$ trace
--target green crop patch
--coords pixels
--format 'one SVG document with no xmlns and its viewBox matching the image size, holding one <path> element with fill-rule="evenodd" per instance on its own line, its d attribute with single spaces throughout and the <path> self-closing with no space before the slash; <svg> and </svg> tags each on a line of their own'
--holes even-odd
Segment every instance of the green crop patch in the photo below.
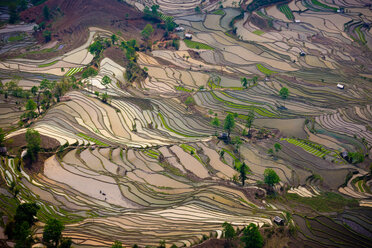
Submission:
<svg viewBox="0 0 372 248">
<path fill-rule="evenodd" d="M 265 32 L 261 30 L 256 30 L 251 33 L 253 33 L 257 35 L 263 35 Z"/>
<path fill-rule="evenodd" d="M 214 48 L 206 44 L 199 42 L 194 41 L 187 39 L 185 39 L 183 40 L 187 47 L 195 49 L 199 49 L 214 50 Z"/>
<path fill-rule="evenodd" d="M 317 0 L 311 0 L 312 4 L 323 8 L 326 9 L 330 9 L 336 11 L 338 10 L 338 8 L 332 7 L 320 2 Z"/>
<path fill-rule="evenodd" d="M 58 61 L 59 60 L 55 61 L 45 64 L 38 65 L 39 68 L 42 68 L 51 66 L 57 63 Z"/>
<path fill-rule="evenodd" d="M 214 11 L 213 10 L 212 14 L 219 15 L 224 15 L 225 13 L 223 10 L 219 9 Z"/>
<path fill-rule="evenodd" d="M 283 13 L 284 13 L 287 19 L 292 21 L 294 20 L 294 16 L 292 12 L 292 11 L 287 4 L 283 4 L 283 5 L 278 6 L 279 10 Z"/>
<path fill-rule="evenodd" d="M 273 71 L 265 67 L 261 64 L 256 64 L 258 70 L 265 74 L 266 75 L 270 76 L 271 75 L 278 72 L 274 71 Z"/>
<path fill-rule="evenodd" d="M 88 135 L 81 133 L 79 133 L 76 135 L 87 140 L 96 144 L 100 146 L 103 146 L 107 147 L 110 145 L 107 145 L 107 144 L 96 139 L 88 136 Z"/>
<path fill-rule="evenodd" d="M 83 69 L 83 67 L 79 67 L 81 68 L 72 68 L 64 75 L 67 76 L 71 76 L 82 71 Z"/>
</svg>

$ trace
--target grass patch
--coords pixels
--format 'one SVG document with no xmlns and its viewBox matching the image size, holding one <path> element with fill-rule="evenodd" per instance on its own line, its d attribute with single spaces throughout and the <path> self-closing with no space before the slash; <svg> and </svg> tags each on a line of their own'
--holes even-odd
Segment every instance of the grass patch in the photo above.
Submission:
<svg viewBox="0 0 372 248">
<path fill-rule="evenodd" d="M 13 36 L 9 37 L 8 41 L 11 42 L 15 42 L 23 40 L 25 38 L 25 34 L 23 33 L 21 34 L 20 34 Z"/>
<path fill-rule="evenodd" d="M 311 0 L 312 4 L 326 9 L 330 9 L 334 11 L 337 11 L 338 9 L 339 8 L 332 7 L 320 2 L 317 0 Z"/>
<path fill-rule="evenodd" d="M 38 65 L 39 68 L 42 68 L 51 66 L 57 63 L 59 61 L 57 60 L 46 64 Z"/>
<path fill-rule="evenodd" d="M 291 10 L 287 4 L 283 4 L 283 5 L 278 6 L 279 10 L 284 14 L 285 14 L 285 15 L 287 19 L 292 21 L 293 19 L 294 21 L 294 16 Z"/>
<path fill-rule="evenodd" d="M 214 11 L 213 10 L 212 14 L 219 15 L 224 15 L 225 13 L 223 10 L 219 9 Z"/>
<path fill-rule="evenodd" d="M 190 152 L 193 152 L 192 156 L 196 158 L 201 164 L 205 165 L 200 157 L 197 153 L 196 148 L 193 147 L 189 145 L 185 144 L 181 144 L 180 147 L 186 152 L 190 154 L 192 153 Z"/>
<path fill-rule="evenodd" d="M 265 32 L 261 30 L 256 30 L 251 33 L 253 33 L 257 35 L 263 35 Z"/>
<path fill-rule="evenodd" d="M 82 133 L 79 133 L 76 135 L 87 140 L 96 144 L 100 146 L 104 146 L 108 147 L 110 145 L 107 145 L 107 144 L 100 141 L 87 135 Z"/>
<path fill-rule="evenodd" d="M 364 34 L 361 30 L 361 27 L 363 26 L 357 26 L 355 29 L 356 32 L 358 36 L 360 41 L 364 44 L 368 43 L 367 42 L 365 38 Z"/>
<path fill-rule="evenodd" d="M 182 86 L 177 86 L 175 87 L 177 91 L 183 91 L 188 92 L 192 92 L 192 90 L 190 89 L 188 89 Z"/>
<path fill-rule="evenodd" d="M 275 71 L 273 71 L 265 67 L 261 64 L 256 64 L 258 70 L 265 74 L 265 75 L 269 76 L 275 73 L 278 73 Z"/>
<path fill-rule="evenodd" d="M 182 40 L 184 41 L 187 47 L 195 49 L 199 49 L 214 50 L 214 48 L 206 44 L 199 42 L 194 41 L 187 39 Z"/>
<path fill-rule="evenodd" d="M 318 196 L 310 197 L 302 197 L 296 194 L 288 193 L 286 194 L 286 198 L 289 200 L 295 201 L 309 206 L 313 209 L 317 211 L 323 212 L 340 211 L 342 210 L 346 207 L 357 207 L 359 204 L 357 200 L 353 199 L 345 198 L 339 194 L 331 192 L 325 192 Z"/>
<path fill-rule="evenodd" d="M 149 150 L 145 150 L 144 153 L 145 154 L 150 157 L 153 158 L 158 159 L 160 155 L 160 153 L 151 149 L 147 149 Z"/>
</svg>

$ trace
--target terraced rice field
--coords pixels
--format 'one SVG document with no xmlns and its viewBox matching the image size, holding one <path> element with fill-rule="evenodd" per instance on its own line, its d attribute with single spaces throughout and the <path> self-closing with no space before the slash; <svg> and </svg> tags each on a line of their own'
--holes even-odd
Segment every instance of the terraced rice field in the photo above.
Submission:
<svg viewBox="0 0 372 248">
<path fill-rule="evenodd" d="M 323 157 L 330 153 L 331 151 L 326 150 L 323 148 L 322 150 L 324 151 L 321 151 L 299 140 L 288 138 L 282 138 L 280 139 L 286 141 L 289 143 L 293 144 L 302 148 L 306 151 L 314 155 L 315 156 L 319 157 Z"/>
<path fill-rule="evenodd" d="M 289 8 L 287 4 L 282 4 L 284 5 L 279 5 L 278 7 L 281 12 L 284 13 L 287 18 L 287 19 L 292 21 L 294 20 L 294 16 L 291 9 Z"/>
<path fill-rule="evenodd" d="M 187 47 L 195 49 L 199 49 L 214 50 L 214 48 L 208 45 L 203 43 L 190 40 L 186 39 L 183 40 Z"/>
<path fill-rule="evenodd" d="M 67 76 L 71 76 L 82 71 L 83 71 L 83 67 L 79 67 L 81 68 L 73 68 L 69 69 L 69 71 L 64 75 Z"/>
<path fill-rule="evenodd" d="M 200 15 L 194 12 L 200 1 L 127 1 L 139 8 L 145 5 L 159 4 L 162 20 L 172 20 L 193 34 L 193 39 L 181 42 L 179 50 L 154 47 L 152 51 L 138 51 L 138 66 L 147 68 L 148 76 L 143 82 L 129 83 L 124 76 L 125 68 L 107 57 L 94 62 L 98 68 L 98 75 L 83 80 L 84 88 L 71 90 L 66 94 L 71 100 L 57 103 L 30 125 L 41 134 L 55 139 L 63 146 L 46 160 L 39 174 L 30 174 L 22 167 L 18 172 L 14 158 L 1 159 L 1 176 L 8 187 L 14 180 L 20 188 L 19 200 L 36 202 L 42 207 L 37 217 L 43 222 L 52 216 L 66 223 L 65 236 L 71 237 L 78 247 L 109 247 L 115 239 L 126 245 L 156 246 L 162 240 L 179 247 L 197 244 L 206 236 L 221 237 L 222 223 L 226 221 L 241 229 L 250 223 L 272 225 L 272 217 L 289 210 L 291 206 L 265 202 L 254 195 L 263 191 L 256 186 L 264 180 L 264 169 L 273 169 L 281 179 L 277 189 L 290 187 L 289 193 L 304 198 L 320 197 L 327 190 L 337 191 L 358 200 L 363 207 L 371 207 L 370 182 L 361 179 L 367 172 L 364 167 L 347 164 L 338 154 L 343 151 L 362 151 L 367 154 L 372 142 L 371 122 L 372 114 L 370 87 L 371 67 L 363 46 L 349 38 L 352 34 L 369 48 L 372 36 L 362 25 L 372 20 L 369 11 L 356 12 L 365 5 L 363 1 L 292 1 L 285 5 L 264 7 L 253 14 L 240 15 L 238 8 L 219 9 L 219 1 L 205 1 Z M 77 74 L 94 60 L 86 48 L 98 37 L 109 38 L 113 33 L 99 28 L 90 28 L 86 44 L 63 55 L 45 60 L 8 59 L 0 62 L 0 79 L 5 83 L 14 80 L 30 88 L 46 77 L 57 80 Z M 351 210 L 333 214 L 332 218 L 321 216 L 311 218 L 294 214 L 293 221 L 300 229 L 296 240 L 310 247 L 370 247 L 370 219 L 367 213 L 364 221 Z M 221 122 L 228 113 L 236 114 L 236 124 L 231 137 L 240 136 L 243 141 L 238 151 L 213 137 L 215 133 L 223 132 L 222 127 L 212 128 L 211 120 L 215 115 Z M 7 99 L 0 95 L 0 127 L 14 128 L 24 110 L 14 97 Z M 255 113 L 254 134 L 271 129 L 267 138 L 241 136 L 247 117 L 251 110 Z M 245 187 L 233 181 L 243 161 L 250 167 Z M 15 208 L 15 199 L 0 191 L 0 203 L 10 207 L 3 211 L 10 214 Z M 266 153 L 278 141 L 283 148 L 271 157 Z M 26 132 L 26 128 L 18 128 L 6 138 L 15 139 Z M 285 101 L 277 94 L 282 87 L 288 87 L 290 94 Z M 186 96 L 192 96 L 196 106 L 186 108 L 185 101 Z M 108 103 L 103 103 L 96 95 L 109 94 Z M 246 88 L 241 85 L 241 77 L 247 77 L 250 84 Z M 337 8 L 331 6 L 346 6 L 346 13 L 336 13 Z M 104 87 L 101 81 L 106 75 L 112 82 Z M 345 182 L 346 176 L 357 168 L 358 172 Z M 346 86 L 344 90 L 336 89 L 338 81 Z M 233 1 L 228 0 L 223 6 L 233 6 Z M 35 53 L 44 53 L 41 48 Z"/>
</svg>

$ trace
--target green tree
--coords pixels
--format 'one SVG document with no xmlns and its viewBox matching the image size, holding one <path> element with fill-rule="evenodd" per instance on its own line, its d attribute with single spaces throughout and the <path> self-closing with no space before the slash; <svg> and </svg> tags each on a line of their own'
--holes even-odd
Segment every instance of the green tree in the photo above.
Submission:
<svg viewBox="0 0 372 248">
<path fill-rule="evenodd" d="M 240 146 L 242 143 L 242 141 L 240 137 L 239 136 L 235 136 L 234 138 L 233 136 L 232 142 L 235 146 L 236 151 L 239 152 L 239 157 L 240 155 L 240 154 L 239 150 Z"/>
<path fill-rule="evenodd" d="M 153 26 L 151 24 L 147 24 L 141 32 L 142 37 L 143 35 L 144 40 L 149 40 L 149 39 L 153 33 L 154 31 Z"/>
<path fill-rule="evenodd" d="M 101 41 L 98 40 L 94 42 L 88 47 L 89 52 L 96 57 L 100 57 L 99 56 L 101 53 L 103 49 L 103 43 L 102 45 Z"/>
<path fill-rule="evenodd" d="M 231 242 L 231 240 L 232 240 L 236 237 L 236 233 L 233 227 L 230 223 L 226 222 L 225 222 L 222 224 L 224 236 L 226 240 Z"/>
<path fill-rule="evenodd" d="M 284 87 L 282 87 L 279 92 L 279 96 L 284 100 L 285 100 L 287 99 L 289 95 L 289 91 L 288 88 Z"/>
<path fill-rule="evenodd" d="M 31 160 L 32 161 L 36 161 L 37 155 L 37 154 L 40 150 L 40 146 L 41 140 L 39 132 L 33 129 L 28 128 L 26 132 L 27 151 L 27 155 L 30 156 Z"/>
<path fill-rule="evenodd" d="M 192 96 L 188 96 L 186 100 L 185 99 L 185 104 L 187 107 L 187 109 L 195 104 L 195 100 L 194 99 Z"/>
<path fill-rule="evenodd" d="M 38 87 L 37 86 L 33 86 L 31 89 L 31 93 L 35 96 L 36 95 L 38 91 Z"/>
<path fill-rule="evenodd" d="M 275 143 L 274 146 L 275 151 L 278 152 L 280 149 L 281 151 L 281 145 L 279 143 Z"/>
<path fill-rule="evenodd" d="M 48 21 L 48 19 L 49 21 L 51 16 L 50 15 L 50 10 L 48 6 L 46 4 L 43 9 L 43 13 L 44 19 Z"/>
<path fill-rule="evenodd" d="M 72 246 L 72 242 L 71 238 L 62 238 L 60 244 L 59 248 L 70 248 Z"/>
<path fill-rule="evenodd" d="M 25 108 L 27 109 L 25 110 L 32 111 L 36 110 L 37 106 L 37 104 L 33 101 L 35 100 L 29 99 L 26 103 Z"/>
<path fill-rule="evenodd" d="M 111 37 L 111 41 L 114 46 L 118 40 L 118 38 L 114 33 Z"/>
<path fill-rule="evenodd" d="M 225 129 L 228 133 L 228 138 L 230 138 L 231 131 L 232 131 L 235 125 L 235 120 L 233 114 L 229 113 L 226 117 L 224 121 L 224 131 Z"/>
<path fill-rule="evenodd" d="M 273 169 L 269 168 L 266 168 L 264 172 L 264 182 L 271 187 L 272 187 L 276 184 L 279 183 L 280 179 L 279 177 Z"/>
<path fill-rule="evenodd" d="M 211 125 L 215 127 L 216 128 L 216 132 L 217 132 L 217 128 L 220 127 L 220 120 L 216 117 L 214 117 L 211 122 Z"/>
<path fill-rule="evenodd" d="M 159 243 L 158 247 L 156 248 L 166 248 L 166 244 L 165 240 L 161 240 Z"/>
<path fill-rule="evenodd" d="M 242 77 L 240 80 L 243 87 L 246 88 L 247 88 L 248 84 L 248 81 L 246 77 Z"/>
<path fill-rule="evenodd" d="M 252 110 L 251 109 L 248 113 L 245 126 L 248 128 L 248 136 L 250 136 L 250 134 L 251 128 L 255 118 L 255 112 Z"/>
<path fill-rule="evenodd" d="M 0 129 L 0 147 L 4 146 L 5 137 L 5 133 L 1 127 Z"/>
<path fill-rule="evenodd" d="M 43 235 L 43 241 L 47 246 L 49 248 L 57 248 L 59 245 L 60 241 L 62 238 L 62 232 L 64 229 L 65 228 L 61 221 L 60 221 L 56 219 L 48 219 L 44 228 Z"/>
<path fill-rule="evenodd" d="M 102 100 L 101 98 L 102 102 L 107 103 L 108 99 L 109 98 L 107 93 L 103 93 L 101 97 L 102 97 Z"/>
<path fill-rule="evenodd" d="M 151 8 L 151 12 L 153 16 L 154 17 L 158 17 L 159 15 L 158 11 L 159 7 L 159 5 L 152 5 Z"/>
<path fill-rule="evenodd" d="M 255 76 L 252 78 L 253 84 L 256 84 L 258 80 L 258 78 L 259 77 Z"/>
<path fill-rule="evenodd" d="M 19 20 L 19 16 L 17 10 L 17 6 L 15 2 L 11 2 L 8 7 L 9 11 L 9 23 L 12 24 L 13 24 Z"/>
<path fill-rule="evenodd" d="M 200 6 L 196 6 L 195 9 L 194 9 L 196 13 L 201 13 L 201 9 Z"/>
<path fill-rule="evenodd" d="M 111 248 L 123 248 L 122 243 L 118 241 L 115 241 L 113 245 L 112 244 Z"/>
<path fill-rule="evenodd" d="M 43 35 L 45 42 L 49 42 L 51 39 L 51 31 L 47 30 L 46 29 L 43 33 Z"/>
<path fill-rule="evenodd" d="M 262 248 L 263 246 L 263 238 L 258 229 L 258 226 L 254 225 L 256 224 L 251 223 L 243 229 L 243 235 L 241 238 L 242 242 L 244 243 L 244 247 L 247 248 Z"/>
<path fill-rule="evenodd" d="M 35 223 L 37 221 L 35 217 L 36 217 L 37 211 L 41 208 L 34 203 L 25 203 L 18 205 L 16 213 L 12 221 L 8 222 L 5 228 L 5 233 L 10 240 L 16 241 L 15 248 L 31 248 L 33 241 L 31 234 L 31 228 Z"/>
<path fill-rule="evenodd" d="M 102 80 L 101 84 L 105 86 L 111 83 L 112 80 L 106 75 L 102 78 Z"/>
<path fill-rule="evenodd" d="M 240 167 L 239 169 L 239 173 L 240 173 L 239 177 L 242 183 L 242 187 L 243 186 L 245 185 L 245 181 L 247 178 L 248 172 L 249 174 L 250 168 L 244 163 L 246 162 L 243 162 Z"/>
</svg>

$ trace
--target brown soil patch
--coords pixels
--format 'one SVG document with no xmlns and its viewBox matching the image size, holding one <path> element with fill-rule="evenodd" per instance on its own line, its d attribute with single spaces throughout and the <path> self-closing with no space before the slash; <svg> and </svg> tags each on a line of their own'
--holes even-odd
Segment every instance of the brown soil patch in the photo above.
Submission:
<svg viewBox="0 0 372 248">
<path fill-rule="evenodd" d="M 219 239 L 210 239 L 200 244 L 191 247 L 194 248 L 224 248 L 225 240 Z"/>
<path fill-rule="evenodd" d="M 11 150 L 13 148 L 18 148 L 25 147 L 27 144 L 25 138 L 25 133 L 11 137 L 13 138 L 8 139 L 7 142 L 6 146 Z M 51 149 L 55 149 L 60 146 L 60 143 L 55 139 L 48 137 L 49 136 L 40 135 L 41 139 L 41 147 L 48 150 Z"/>
<path fill-rule="evenodd" d="M 33 7 L 21 13 L 21 20 L 28 22 L 35 22 L 39 23 L 44 21 L 42 11 L 46 4 L 52 11 L 54 20 L 47 22 L 47 25 L 52 24 L 52 28 L 48 28 L 52 33 L 52 40 L 56 40 L 65 46 L 60 50 L 52 54 L 59 55 L 78 47 L 84 44 L 88 36 L 88 27 L 98 27 L 115 32 L 121 32 L 126 40 L 131 39 L 140 39 L 140 32 L 148 22 L 142 19 L 143 14 L 126 3 L 122 3 L 116 0 L 107 0 L 103 1 L 99 0 L 50 0 L 41 5 Z M 47 52 L 42 54 L 34 54 L 26 55 L 29 57 L 41 59 L 51 57 Z M 164 32 L 163 30 L 155 30 L 154 34 L 154 39 L 162 37 Z M 43 42 L 42 32 L 38 32 L 37 37 L 40 42 Z"/>
<path fill-rule="evenodd" d="M 125 62 L 125 55 L 123 51 L 120 48 L 116 47 L 111 47 L 104 50 L 104 52 L 103 57 L 108 58 L 109 58 L 115 62 L 116 63 L 123 67 L 125 67 L 127 64 L 127 62 Z"/>
</svg>

